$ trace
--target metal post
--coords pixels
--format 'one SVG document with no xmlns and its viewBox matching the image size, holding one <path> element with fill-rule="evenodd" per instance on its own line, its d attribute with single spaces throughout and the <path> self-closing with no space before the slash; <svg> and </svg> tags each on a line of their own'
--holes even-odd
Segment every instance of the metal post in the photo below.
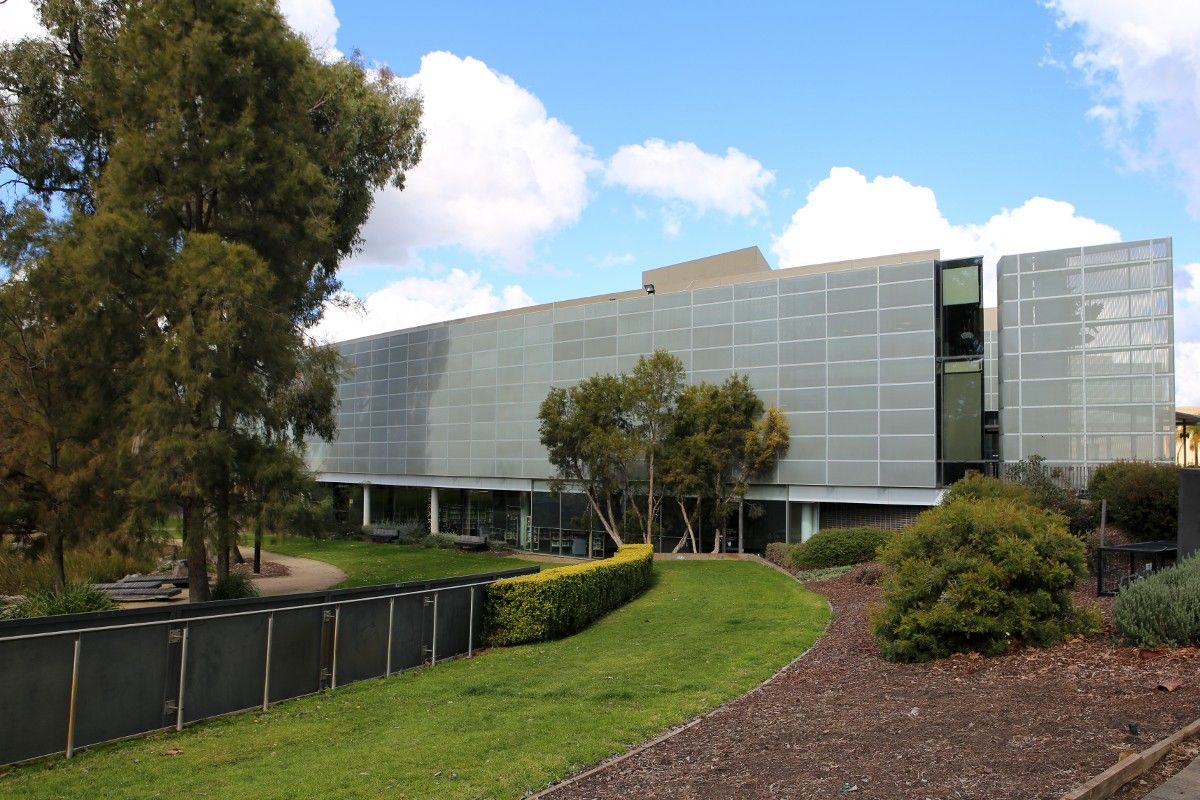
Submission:
<svg viewBox="0 0 1200 800">
<path fill-rule="evenodd" d="M 264 684 L 262 702 L 262 710 L 267 711 L 269 704 L 269 688 L 271 663 L 273 631 L 274 611 L 268 615 L 268 622 L 266 638 L 265 663 L 264 674 Z"/>
<path fill-rule="evenodd" d="M 389 608 L 387 643 L 386 662 L 385 675 L 390 676 L 391 672 L 393 641 L 393 627 L 394 617 L 395 597 L 390 599 Z"/>
<path fill-rule="evenodd" d="M 65 754 L 66 758 L 72 758 L 74 750 L 74 736 L 77 696 L 78 684 L 78 676 L 81 646 L 81 634 L 77 634 L 75 638 L 71 683 L 70 685 L 66 743 Z"/>
<path fill-rule="evenodd" d="M 475 600 L 475 587 L 471 586 L 469 590 L 469 613 L 468 636 L 468 649 L 467 656 L 473 656 L 473 628 Z"/>
<path fill-rule="evenodd" d="M 340 604 L 335 606 L 334 613 L 334 629 L 332 651 L 331 689 L 336 689 L 337 685 L 338 642 L 339 640 L 340 616 Z"/>
<path fill-rule="evenodd" d="M 438 616 L 438 603 L 440 592 L 435 592 L 434 596 L 433 611 L 432 643 L 431 650 L 431 665 L 436 664 L 437 644 Z"/>
<path fill-rule="evenodd" d="M 738 514 L 738 553 L 744 553 L 744 501 L 739 499 Z"/>
<path fill-rule="evenodd" d="M 185 623 L 183 629 L 181 651 L 179 683 L 177 697 L 176 720 L 176 730 L 181 731 L 183 726 L 185 689 L 185 683 L 189 630 L 189 626 Z"/>
</svg>

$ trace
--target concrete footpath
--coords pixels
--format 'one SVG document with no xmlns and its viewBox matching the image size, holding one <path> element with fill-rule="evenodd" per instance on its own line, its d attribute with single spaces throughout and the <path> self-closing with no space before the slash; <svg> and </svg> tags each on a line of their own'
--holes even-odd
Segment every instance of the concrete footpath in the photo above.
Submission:
<svg viewBox="0 0 1200 800">
<path fill-rule="evenodd" d="M 1200 758 L 1197 758 L 1179 772 L 1145 796 L 1145 800 L 1194 800 L 1200 797 Z"/>
<path fill-rule="evenodd" d="M 269 596 L 302 592 L 317 591 L 329 588 L 345 580 L 347 576 L 342 570 L 329 563 L 312 559 L 284 555 L 263 550 L 261 556 L 263 562 L 274 562 L 286 567 L 291 574 L 281 576 L 267 577 L 256 577 L 251 580 L 262 596 Z"/>
</svg>

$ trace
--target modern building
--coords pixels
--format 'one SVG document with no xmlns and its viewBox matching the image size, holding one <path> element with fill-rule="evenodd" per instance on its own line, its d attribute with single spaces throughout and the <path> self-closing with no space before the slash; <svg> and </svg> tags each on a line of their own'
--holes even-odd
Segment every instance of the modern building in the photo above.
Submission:
<svg viewBox="0 0 1200 800">
<path fill-rule="evenodd" d="M 312 442 L 308 460 L 322 481 L 341 485 L 345 500 L 364 521 L 423 519 L 435 530 L 484 533 L 525 548 L 578 555 L 601 554 L 606 543 L 578 495 L 550 492 L 552 469 L 539 442 L 537 412 L 548 390 L 595 374 L 628 371 L 640 356 L 662 347 L 680 356 L 692 381 L 720 382 L 733 371 L 746 374 L 764 402 L 786 411 L 791 427 L 791 447 L 775 469 L 753 486 L 739 519 L 746 549 L 760 550 L 768 540 L 800 540 L 819 528 L 865 524 L 899 526 L 939 499 L 945 487 L 969 470 L 1002 471 L 1006 465 L 1038 454 L 1078 482 L 1096 465 L 1118 459 L 1174 461 L 1172 240 L 1153 240 L 1005 256 L 998 261 L 995 308 L 986 308 L 983 258 L 942 260 L 937 250 L 773 270 L 755 247 L 643 272 L 642 288 L 411 328 L 339 344 L 353 370 L 339 388 L 338 436 L 333 443 Z M 666 508 L 659 545 L 670 550 L 678 540 L 679 525 Z M 702 530 L 706 549 L 720 532 Z"/>
</svg>

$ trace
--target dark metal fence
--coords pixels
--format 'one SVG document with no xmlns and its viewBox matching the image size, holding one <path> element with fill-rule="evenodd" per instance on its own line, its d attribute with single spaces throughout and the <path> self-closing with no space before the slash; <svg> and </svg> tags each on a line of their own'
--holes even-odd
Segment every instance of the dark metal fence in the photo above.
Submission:
<svg viewBox="0 0 1200 800">
<path fill-rule="evenodd" d="M 165 728 L 176 728 L 219 715 L 256 708 L 371 677 L 379 677 L 472 652 L 478 646 L 485 586 L 498 579 L 537 571 L 534 567 L 465 577 L 252 599 L 0 622 L 0 765 L 63 752 L 69 757 L 78 748 Z"/>
</svg>

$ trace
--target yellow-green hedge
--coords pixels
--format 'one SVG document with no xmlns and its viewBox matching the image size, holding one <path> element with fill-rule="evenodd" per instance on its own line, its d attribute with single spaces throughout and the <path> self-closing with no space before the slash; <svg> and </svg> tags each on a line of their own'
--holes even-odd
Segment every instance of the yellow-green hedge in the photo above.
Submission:
<svg viewBox="0 0 1200 800">
<path fill-rule="evenodd" d="M 614 557 L 600 561 L 545 570 L 536 574 L 499 580 L 487 587 L 484 623 L 487 641 L 494 646 L 512 645 L 558 638 L 579 631 L 595 620 L 641 593 L 651 584 L 653 569 L 653 549 L 651 545 L 621 545 Z"/>
</svg>

